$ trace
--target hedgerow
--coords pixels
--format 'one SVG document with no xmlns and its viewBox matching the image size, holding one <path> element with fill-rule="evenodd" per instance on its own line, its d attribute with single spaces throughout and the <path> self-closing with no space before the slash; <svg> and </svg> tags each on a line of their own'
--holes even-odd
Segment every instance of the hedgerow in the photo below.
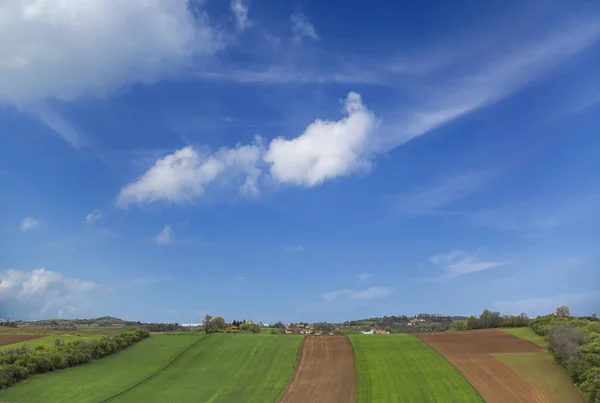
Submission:
<svg viewBox="0 0 600 403">
<path fill-rule="evenodd" d="M 21 347 L 0 352 L 0 390 L 9 387 L 33 375 L 78 366 L 120 351 L 151 335 L 148 330 L 140 328 L 133 328 L 125 331 L 116 336 L 106 337 L 99 340 L 84 341 L 80 340 L 64 343 L 58 338 L 54 346 L 38 345 L 34 347 L 26 345 Z"/>
</svg>

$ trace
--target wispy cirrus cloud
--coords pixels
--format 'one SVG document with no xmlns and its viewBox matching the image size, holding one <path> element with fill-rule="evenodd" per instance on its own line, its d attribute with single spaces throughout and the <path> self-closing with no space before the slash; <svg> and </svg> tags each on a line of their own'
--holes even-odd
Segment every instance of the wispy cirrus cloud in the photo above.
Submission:
<svg viewBox="0 0 600 403">
<path fill-rule="evenodd" d="M 448 280 L 455 277 L 483 271 L 507 265 L 512 262 L 506 261 L 501 261 L 483 260 L 476 255 L 478 254 L 456 250 L 448 253 L 436 255 L 429 258 L 430 262 L 442 269 L 444 273 L 435 280 Z"/>
<path fill-rule="evenodd" d="M 87 224 L 91 224 L 98 220 L 104 216 L 104 212 L 102 210 L 96 209 L 86 215 L 85 222 Z"/>
<path fill-rule="evenodd" d="M 531 315 L 542 315 L 554 312 L 558 306 L 566 305 L 572 308 L 577 314 L 584 315 L 593 313 L 591 312 L 576 312 L 581 305 L 589 306 L 589 302 L 596 302 L 600 305 L 600 292 L 596 291 L 583 291 L 581 292 L 568 293 L 534 298 L 528 298 L 510 301 L 502 301 L 494 302 L 493 306 L 499 308 L 503 313 L 516 314 L 521 312 L 525 312 Z"/>
<path fill-rule="evenodd" d="M 172 229 L 170 225 L 165 225 L 161 231 L 157 236 L 153 238 L 153 241 L 158 245 L 168 245 L 172 243 L 174 239 L 174 234 Z"/>
<path fill-rule="evenodd" d="M 392 294 L 394 290 L 390 287 L 384 287 L 376 286 L 361 290 L 346 289 L 327 292 L 320 294 L 320 298 L 327 302 L 332 301 L 338 299 L 363 300 L 367 300 L 380 298 L 384 298 Z"/>
<path fill-rule="evenodd" d="M 471 55 L 465 51 L 471 61 L 468 67 L 459 69 L 459 73 L 444 76 L 442 79 L 425 74 L 421 79 L 425 83 L 429 81 L 439 88 L 444 88 L 443 92 L 431 91 L 433 97 L 422 99 L 404 110 L 393 109 L 393 118 L 388 119 L 383 115 L 385 123 L 372 149 L 379 152 L 388 151 L 414 138 L 422 135 L 486 106 L 501 100 L 549 73 L 561 63 L 587 49 L 597 42 L 600 37 L 600 25 L 596 18 L 581 17 L 576 21 L 570 21 L 544 35 L 509 47 L 499 56 L 483 58 L 478 54 Z M 463 58 L 453 63 L 462 63 Z M 450 64 L 446 68 L 458 67 Z"/>
<path fill-rule="evenodd" d="M 600 194 L 593 193 L 573 194 L 558 197 L 548 197 L 516 202 L 498 207 L 465 214 L 475 224 L 500 230 L 528 234 L 547 231 L 566 225 L 577 223 L 600 217 L 598 206 L 600 202 Z"/>
<path fill-rule="evenodd" d="M 292 30 L 293 34 L 296 41 L 300 41 L 304 38 L 308 38 L 316 41 L 320 39 L 314 26 L 308 19 L 306 15 L 298 10 L 291 15 Z"/>
<path fill-rule="evenodd" d="M 252 24 L 248 17 L 249 11 L 250 2 L 247 0 L 231 0 L 230 7 L 233 13 L 239 30 L 242 31 L 249 27 Z"/>
<path fill-rule="evenodd" d="M 401 194 L 387 199 L 387 202 L 394 213 L 402 215 L 424 215 L 447 214 L 450 212 L 442 209 L 462 199 L 467 198 L 488 182 L 494 178 L 495 171 L 476 171 L 464 172 L 447 176 L 430 186 L 422 188 L 410 193 Z"/>
<path fill-rule="evenodd" d="M 357 275 L 357 279 L 361 281 L 364 281 L 370 278 L 373 275 L 370 273 L 365 273 Z"/>
<path fill-rule="evenodd" d="M 285 251 L 291 253 L 299 253 L 305 251 L 306 247 L 303 245 L 289 245 L 284 248 Z"/>
</svg>

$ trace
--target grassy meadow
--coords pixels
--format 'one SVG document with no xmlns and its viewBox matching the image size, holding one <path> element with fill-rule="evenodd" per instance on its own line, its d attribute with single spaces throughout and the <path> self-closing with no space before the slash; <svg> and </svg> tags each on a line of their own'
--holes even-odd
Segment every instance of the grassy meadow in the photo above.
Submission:
<svg viewBox="0 0 600 403">
<path fill-rule="evenodd" d="M 536 353 L 509 353 L 493 354 L 494 357 L 510 367 L 526 381 L 541 392 L 543 393 L 550 403 L 562 403 L 566 402 L 575 403 L 585 403 L 585 399 L 575 388 L 565 371 L 556 363 L 551 355 L 545 352 L 538 352 Z"/>
<path fill-rule="evenodd" d="M 440 355 L 425 343 L 414 337 L 406 334 L 393 335 L 350 335 L 356 358 L 358 382 L 357 403 L 417 402 L 431 403 L 458 402 L 463 403 L 484 401 L 478 393 L 460 373 Z"/>
<path fill-rule="evenodd" d="M 518 328 L 508 328 L 502 329 L 505 331 L 515 336 L 532 342 L 538 345 L 543 347 L 547 347 L 547 344 L 543 336 L 536 334 L 531 328 L 527 327 L 522 327 Z"/>
<path fill-rule="evenodd" d="M 100 339 L 107 336 L 102 335 L 90 334 L 51 334 L 53 335 L 48 335 L 38 338 L 26 341 L 0 346 L 0 351 L 3 351 L 14 348 L 19 348 L 25 345 L 31 346 L 33 347 L 37 345 L 46 345 L 50 346 L 55 344 L 58 339 L 66 343 L 71 342 L 78 340 L 87 341 L 96 339 Z"/>
</svg>

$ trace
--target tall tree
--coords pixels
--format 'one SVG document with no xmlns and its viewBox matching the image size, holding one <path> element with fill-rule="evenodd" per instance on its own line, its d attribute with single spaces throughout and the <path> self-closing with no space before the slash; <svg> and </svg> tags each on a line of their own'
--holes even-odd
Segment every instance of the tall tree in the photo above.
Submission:
<svg viewBox="0 0 600 403">
<path fill-rule="evenodd" d="M 561 317 L 571 317 L 572 315 L 570 309 L 565 305 L 561 306 L 556 309 L 556 316 Z"/>
<path fill-rule="evenodd" d="M 210 331 L 211 326 L 213 317 L 211 315 L 207 314 L 206 314 L 202 322 L 206 333 L 208 334 Z"/>
<path fill-rule="evenodd" d="M 211 327 L 216 331 L 222 331 L 225 329 L 226 325 L 226 323 L 223 317 L 219 316 L 218 316 L 213 319 L 212 320 Z"/>
</svg>

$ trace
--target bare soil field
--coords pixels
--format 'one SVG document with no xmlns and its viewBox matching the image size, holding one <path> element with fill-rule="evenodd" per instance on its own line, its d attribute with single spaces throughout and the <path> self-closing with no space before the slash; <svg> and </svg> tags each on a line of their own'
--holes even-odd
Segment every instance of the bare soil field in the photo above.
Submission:
<svg viewBox="0 0 600 403">
<path fill-rule="evenodd" d="M 349 339 L 345 336 L 307 336 L 304 340 L 300 351 L 298 364 L 288 386 L 278 401 L 280 403 L 326 402 L 331 403 L 354 403 L 356 400 L 357 380 L 354 353 Z"/>
<path fill-rule="evenodd" d="M 548 403 L 549 401 L 542 392 L 536 389 L 509 367 L 491 355 L 495 353 L 526 353 L 546 351 L 543 347 L 500 330 L 493 329 L 492 330 L 420 334 L 416 336 L 430 345 L 452 363 L 479 392 L 486 402 L 491 403 Z"/>
<path fill-rule="evenodd" d="M 3 346 L 21 342 L 43 337 L 42 335 L 35 335 L 13 334 L 0 334 L 0 346 Z"/>
<path fill-rule="evenodd" d="M 114 335 L 120 333 L 120 331 L 108 330 L 63 330 L 47 328 L 30 328 L 20 327 L 16 328 L 8 327 L 0 327 L 0 334 L 5 333 L 15 333 L 38 334 L 93 334 Z"/>
</svg>

